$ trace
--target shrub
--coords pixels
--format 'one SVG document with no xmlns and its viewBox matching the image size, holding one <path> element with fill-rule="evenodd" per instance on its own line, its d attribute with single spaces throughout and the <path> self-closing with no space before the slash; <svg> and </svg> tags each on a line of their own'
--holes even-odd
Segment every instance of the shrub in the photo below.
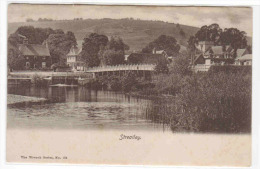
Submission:
<svg viewBox="0 0 260 169">
<path fill-rule="evenodd" d="M 137 78 L 135 73 L 131 71 L 129 72 L 122 77 L 122 87 L 123 91 L 127 92 L 132 90 L 135 86 L 137 83 Z"/>
</svg>

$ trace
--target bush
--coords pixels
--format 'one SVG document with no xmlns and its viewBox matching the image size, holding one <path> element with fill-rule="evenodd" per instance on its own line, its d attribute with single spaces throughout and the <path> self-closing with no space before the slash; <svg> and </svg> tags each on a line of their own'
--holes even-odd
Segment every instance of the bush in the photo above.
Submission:
<svg viewBox="0 0 260 169">
<path fill-rule="evenodd" d="M 231 65 L 219 66 L 215 65 L 217 66 L 211 66 L 208 72 L 209 74 L 222 72 L 229 73 L 239 73 L 237 72 L 244 74 L 252 74 L 252 66 L 239 66 Z"/>
<path fill-rule="evenodd" d="M 137 82 L 137 78 L 134 72 L 131 71 L 129 72 L 122 77 L 122 87 L 123 91 L 127 92 L 130 91 L 136 86 Z"/>
<path fill-rule="evenodd" d="M 178 111 L 173 115 L 177 122 L 178 123 L 171 123 L 172 127 L 182 126 L 184 129 L 193 131 L 216 132 L 251 132 L 251 76 L 245 76 L 238 73 L 233 73 L 229 74 L 222 72 L 212 74 L 197 74 L 185 77 L 181 82 L 181 92 L 177 95 L 175 103 Z"/>
</svg>

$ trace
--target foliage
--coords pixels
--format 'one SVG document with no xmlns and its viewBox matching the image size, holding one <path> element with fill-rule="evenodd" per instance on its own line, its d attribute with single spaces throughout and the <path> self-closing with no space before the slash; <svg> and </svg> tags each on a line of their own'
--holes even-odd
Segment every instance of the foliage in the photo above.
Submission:
<svg viewBox="0 0 260 169">
<path fill-rule="evenodd" d="M 169 68 L 169 72 L 172 74 L 177 74 L 182 75 L 182 76 L 191 74 L 190 64 L 189 57 L 185 55 L 186 56 L 179 56 L 175 58 L 174 59 L 172 63 L 170 64 Z"/>
<path fill-rule="evenodd" d="M 208 72 L 208 74 L 220 73 L 220 72 L 224 73 L 223 72 L 227 74 L 235 73 L 239 73 L 243 75 L 250 74 L 252 74 L 252 66 L 235 66 L 227 65 L 221 66 L 213 65 L 215 66 L 211 66 Z"/>
<path fill-rule="evenodd" d="M 53 29 L 49 28 L 35 28 L 32 26 L 21 26 L 16 30 L 15 34 L 19 34 L 25 36 L 27 39 L 28 37 L 28 43 L 31 44 L 41 44 L 47 39 L 49 35 L 55 33 L 55 31 Z M 20 43 L 22 43 L 22 39 L 18 39 L 17 37 L 17 41 Z"/>
<path fill-rule="evenodd" d="M 129 72 L 122 77 L 122 87 L 123 91 L 127 92 L 132 90 L 135 85 L 137 84 L 137 79 L 135 78 L 137 78 L 135 73 L 131 71 Z"/>
<path fill-rule="evenodd" d="M 92 67 L 97 66 L 100 64 L 100 60 L 99 55 L 100 49 L 104 48 L 107 45 L 108 41 L 108 37 L 104 35 L 100 35 L 96 33 L 92 33 L 87 37 L 85 37 L 82 45 L 82 49 L 81 56 L 83 60 L 87 65 L 88 67 Z"/>
<path fill-rule="evenodd" d="M 25 67 L 25 61 L 24 57 L 20 56 L 20 52 L 18 48 L 18 42 L 16 41 L 17 37 L 17 35 L 15 34 L 11 34 L 8 38 L 8 53 L 7 62 L 8 66 L 10 69 L 11 70 L 15 69 L 16 70 L 23 70 Z"/>
<path fill-rule="evenodd" d="M 159 50 L 165 50 L 168 54 L 169 55 L 176 55 L 178 54 L 180 49 L 180 45 L 178 44 L 176 39 L 174 37 L 165 35 L 161 35 L 156 39 L 148 44 L 145 48 L 142 49 L 142 52 L 147 53 L 152 53 L 152 52 L 154 49 Z"/>
<path fill-rule="evenodd" d="M 76 46 L 77 44 L 76 39 L 73 33 L 69 31 L 66 34 L 61 32 L 60 29 L 59 31 L 58 29 L 56 34 L 52 34 L 48 37 L 47 41 L 52 59 L 52 63 L 58 63 L 61 65 L 65 65 L 66 61 L 66 56 L 72 46 Z"/>
<path fill-rule="evenodd" d="M 214 23 L 208 26 L 206 25 L 201 27 L 199 31 L 195 34 L 196 39 L 199 41 L 211 41 L 215 43 L 215 45 L 229 45 L 229 44 L 235 49 L 241 48 L 245 48 L 247 46 L 246 33 L 243 31 L 241 31 L 236 28 L 226 28 L 223 30 L 221 29 L 219 25 Z"/>
<path fill-rule="evenodd" d="M 124 62 L 124 58 L 125 50 L 129 50 L 129 46 L 125 44 L 121 38 L 119 37 L 111 37 L 111 38 L 106 47 L 100 49 L 99 54 L 102 66 L 103 65 L 114 65 L 123 64 Z"/>
<path fill-rule="evenodd" d="M 159 60 L 155 68 L 155 71 L 158 73 L 162 73 L 167 74 L 169 71 L 169 69 L 167 65 L 168 64 L 166 59 L 159 59 Z"/>
</svg>

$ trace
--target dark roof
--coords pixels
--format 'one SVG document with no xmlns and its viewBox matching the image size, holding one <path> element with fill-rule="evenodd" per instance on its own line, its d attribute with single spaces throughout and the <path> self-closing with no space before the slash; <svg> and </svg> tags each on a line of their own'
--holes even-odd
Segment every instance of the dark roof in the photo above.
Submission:
<svg viewBox="0 0 260 169">
<path fill-rule="evenodd" d="M 50 56 L 50 54 L 49 50 L 45 45 L 31 44 L 22 44 L 20 45 L 19 46 L 19 50 L 21 51 L 22 55 L 29 56 Z"/>
<path fill-rule="evenodd" d="M 159 60 L 163 59 L 167 59 L 161 54 L 157 54 L 143 53 L 131 53 L 128 58 L 128 62 L 132 64 L 137 64 L 141 63 L 146 64 L 157 64 Z"/>
</svg>

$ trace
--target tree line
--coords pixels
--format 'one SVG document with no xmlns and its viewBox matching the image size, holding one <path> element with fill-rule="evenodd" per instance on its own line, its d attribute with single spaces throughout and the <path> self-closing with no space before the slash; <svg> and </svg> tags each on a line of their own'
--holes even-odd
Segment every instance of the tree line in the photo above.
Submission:
<svg viewBox="0 0 260 169">
<path fill-rule="evenodd" d="M 23 43 L 23 38 L 20 37 L 22 36 L 27 38 L 29 44 L 41 44 L 48 45 L 51 57 L 52 63 L 57 65 L 64 66 L 66 65 L 66 56 L 70 50 L 73 46 L 77 48 L 77 41 L 75 36 L 73 32 L 69 31 L 65 32 L 61 29 L 41 28 L 35 28 L 32 26 L 22 26 L 17 29 L 15 33 L 11 34 L 8 38 L 8 66 L 12 69 L 24 69 L 23 62 L 24 62 L 24 58 L 20 56 L 19 45 Z M 80 54 L 80 60 L 86 63 L 86 65 L 90 67 L 102 65 L 110 65 L 123 64 L 125 51 L 129 49 L 129 46 L 124 43 L 120 37 L 111 37 L 110 40 L 107 36 L 94 33 L 92 33 L 84 38 L 82 45 L 82 51 Z"/>
</svg>

